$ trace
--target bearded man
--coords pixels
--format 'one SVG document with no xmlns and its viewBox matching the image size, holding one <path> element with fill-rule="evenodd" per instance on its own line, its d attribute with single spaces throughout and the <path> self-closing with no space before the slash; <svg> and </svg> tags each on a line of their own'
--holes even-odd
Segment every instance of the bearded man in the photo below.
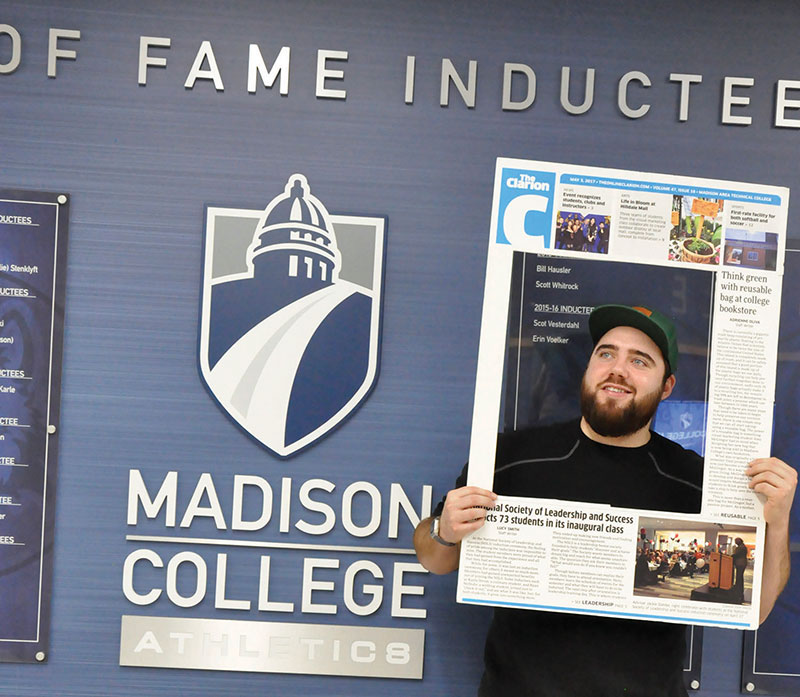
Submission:
<svg viewBox="0 0 800 697">
<path fill-rule="evenodd" d="M 493 491 L 466 485 L 466 469 L 431 517 L 419 523 L 413 538 L 419 562 L 435 574 L 456 570 L 461 539 L 481 527 L 498 494 L 608 504 L 617 507 L 687 513 L 701 512 L 703 459 L 649 429 L 659 403 L 670 395 L 675 385 L 679 346 L 671 319 L 654 309 L 604 304 L 591 313 L 588 326 L 594 345 L 581 385 L 581 420 L 499 436 Z M 484 674 L 478 691 L 479 697 L 522 695 L 549 697 L 598 697 L 624 695 L 631 697 L 686 697 L 682 673 L 685 650 L 685 627 L 681 625 L 497 607 L 487 636 Z M 789 515 L 797 479 L 795 470 L 776 458 L 761 458 L 747 465 L 751 488 L 766 496 L 764 511 L 767 527 L 760 612 L 763 622 L 789 576 Z"/>
</svg>

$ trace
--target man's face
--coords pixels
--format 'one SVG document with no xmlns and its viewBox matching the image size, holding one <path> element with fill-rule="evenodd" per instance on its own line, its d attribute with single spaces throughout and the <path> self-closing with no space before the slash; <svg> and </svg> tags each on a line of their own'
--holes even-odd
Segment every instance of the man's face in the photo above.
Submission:
<svg viewBox="0 0 800 697">
<path fill-rule="evenodd" d="M 587 366 L 581 386 L 581 410 L 584 418 L 595 432 L 602 436 L 619 437 L 633 434 L 649 424 L 661 400 L 669 396 L 675 383 L 674 375 L 664 378 L 666 364 L 659 348 L 645 333 L 631 327 L 619 326 L 608 331 L 597 343 Z"/>
</svg>

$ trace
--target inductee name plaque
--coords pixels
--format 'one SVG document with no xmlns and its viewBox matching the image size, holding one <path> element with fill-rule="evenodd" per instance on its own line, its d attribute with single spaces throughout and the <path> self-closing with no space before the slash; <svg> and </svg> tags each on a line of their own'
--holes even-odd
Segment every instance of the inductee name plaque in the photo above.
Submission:
<svg viewBox="0 0 800 697">
<path fill-rule="evenodd" d="M 53 546 L 53 520 L 55 492 L 64 309 L 68 200 L 67 195 L 0 189 L 0 661 L 43 662 L 47 657 Z"/>
</svg>

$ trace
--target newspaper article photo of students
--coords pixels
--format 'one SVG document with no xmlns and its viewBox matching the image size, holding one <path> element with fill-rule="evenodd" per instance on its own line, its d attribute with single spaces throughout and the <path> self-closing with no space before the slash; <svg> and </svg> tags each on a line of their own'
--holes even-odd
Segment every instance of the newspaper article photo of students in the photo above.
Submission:
<svg viewBox="0 0 800 697">
<path fill-rule="evenodd" d="M 756 555 L 756 528 L 751 526 L 708 523 L 641 517 L 639 521 L 639 536 L 637 543 L 633 593 L 637 596 L 665 598 L 744 605 L 752 604 L 753 561 Z"/>
<path fill-rule="evenodd" d="M 555 234 L 555 249 L 603 254 L 608 254 L 611 223 L 610 217 L 603 214 L 582 214 L 576 211 L 559 211 L 556 219 Z"/>
</svg>

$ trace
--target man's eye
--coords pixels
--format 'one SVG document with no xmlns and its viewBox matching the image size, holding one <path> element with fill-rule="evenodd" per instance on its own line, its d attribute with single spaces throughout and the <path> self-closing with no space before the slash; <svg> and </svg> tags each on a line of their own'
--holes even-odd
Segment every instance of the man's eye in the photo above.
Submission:
<svg viewBox="0 0 800 697">
<path fill-rule="evenodd" d="M 639 358 L 633 358 L 633 363 L 638 366 L 645 366 L 647 365 L 643 359 Z"/>
<path fill-rule="evenodd" d="M 602 351 L 598 354 L 600 358 L 607 358 L 611 357 L 611 353 L 608 351 Z"/>
</svg>

